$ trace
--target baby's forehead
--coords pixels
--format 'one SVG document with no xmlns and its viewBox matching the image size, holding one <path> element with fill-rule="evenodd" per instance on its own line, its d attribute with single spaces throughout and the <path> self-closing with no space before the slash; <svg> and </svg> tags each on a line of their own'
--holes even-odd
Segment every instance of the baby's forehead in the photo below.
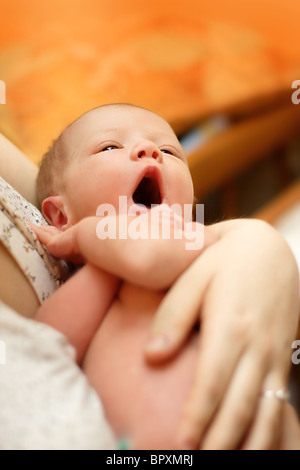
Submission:
<svg viewBox="0 0 300 470">
<path fill-rule="evenodd" d="M 111 105 L 106 105 L 95 108 L 85 113 L 75 121 L 69 127 L 65 132 L 71 134 L 81 132 L 88 134 L 94 128 L 101 130 L 111 129 L 115 126 L 117 130 L 121 124 L 123 128 L 129 128 L 133 125 L 140 126 L 144 125 L 162 130 L 167 133 L 176 137 L 175 133 L 169 123 L 160 116 L 149 110 L 137 106 L 124 104 L 113 104 Z"/>
</svg>

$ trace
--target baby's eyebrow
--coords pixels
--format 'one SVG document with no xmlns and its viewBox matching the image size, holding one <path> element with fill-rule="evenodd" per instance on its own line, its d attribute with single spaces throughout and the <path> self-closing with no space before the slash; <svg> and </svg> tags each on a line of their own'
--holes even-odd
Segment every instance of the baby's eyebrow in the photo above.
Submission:
<svg viewBox="0 0 300 470">
<path fill-rule="evenodd" d="M 109 128 L 105 128 L 100 131 L 104 133 L 109 132 L 115 132 L 120 130 L 120 128 L 118 127 L 113 127 Z"/>
<path fill-rule="evenodd" d="M 120 128 L 116 127 L 109 127 L 111 128 L 106 128 L 98 129 L 97 132 L 93 132 L 93 133 L 87 141 L 86 144 L 86 150 L 88 154 L 92 152 L 97 151 L 97 146 L 98 148 L 101 144 L 102 139 L 106 139 L 107 134 L 115 134 L 118 130 L 120 134 Z"/>
</svg>

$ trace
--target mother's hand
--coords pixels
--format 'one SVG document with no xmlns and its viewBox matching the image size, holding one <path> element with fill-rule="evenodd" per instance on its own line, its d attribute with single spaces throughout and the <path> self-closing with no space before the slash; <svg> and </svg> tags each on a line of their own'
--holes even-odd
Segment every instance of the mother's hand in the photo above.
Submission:
<svg viewBox="0 0 300 470">
<path fill-rule="evenodd" d="M 170 357 L 178 351 L 196 322 L 200 320 L 199 354 L 194 383 L 183 416 L 177 442 L 179 448 L 226 449 L 272 449 L 278 444 L 282 404 L 279 400 L 262 398 L 262 392 L 266 390 L 278 390 L 286 387 L 291 363 L 291 345 L 297 330 L 299 306 L 299 283 L 297 267 L 293 256 L 286 243 L 276 231 L 264 222 L 253 220 L 236 220 L 217 224 L 211 227 L 221 239 L 206 250 L 181 277 L 169 292 L 160 307 L 153 326 L 152 336 L 145 350 L 149 361 L 159 361 Z"/>
</svg>

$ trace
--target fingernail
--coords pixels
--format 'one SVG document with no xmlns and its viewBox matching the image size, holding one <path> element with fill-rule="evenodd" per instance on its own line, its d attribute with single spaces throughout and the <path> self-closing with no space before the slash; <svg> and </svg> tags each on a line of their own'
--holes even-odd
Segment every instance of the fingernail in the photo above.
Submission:
<svg viewBox="0 0 300 470">
<path fill-rule="evenodd" d="M 155 352 L 164 350 L 168 347 L 169 343 L 169 341 L 166 336 L 161 335 L 159 336 L 155 336 L 151 338 L 148 342 L 146 346 L 146 350 L 149 352 Z"/>
</svg>

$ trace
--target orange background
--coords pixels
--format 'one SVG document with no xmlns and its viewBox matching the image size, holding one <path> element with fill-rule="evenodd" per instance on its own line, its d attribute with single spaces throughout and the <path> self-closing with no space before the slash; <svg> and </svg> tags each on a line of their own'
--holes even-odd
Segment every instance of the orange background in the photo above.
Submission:
<svg viewBox="0 0 300 470">
<path fill-rule="evenodd" d="M 201 117 L 225 110 L 279 89 L 289 89 L 293 80 L 300 79 L 300 0 L 157 0 L 53 0 L 49 1 L 23 0 L 0 0 L 0 79 L 6 82 L 6 105 L 0 105 L 0 130 L 10 138 L 36 162 L 65 125 L 88 109 L 107 102 L 131 102 L 153 109 L 174 124 L 187 118 Z"/>
</svg>

